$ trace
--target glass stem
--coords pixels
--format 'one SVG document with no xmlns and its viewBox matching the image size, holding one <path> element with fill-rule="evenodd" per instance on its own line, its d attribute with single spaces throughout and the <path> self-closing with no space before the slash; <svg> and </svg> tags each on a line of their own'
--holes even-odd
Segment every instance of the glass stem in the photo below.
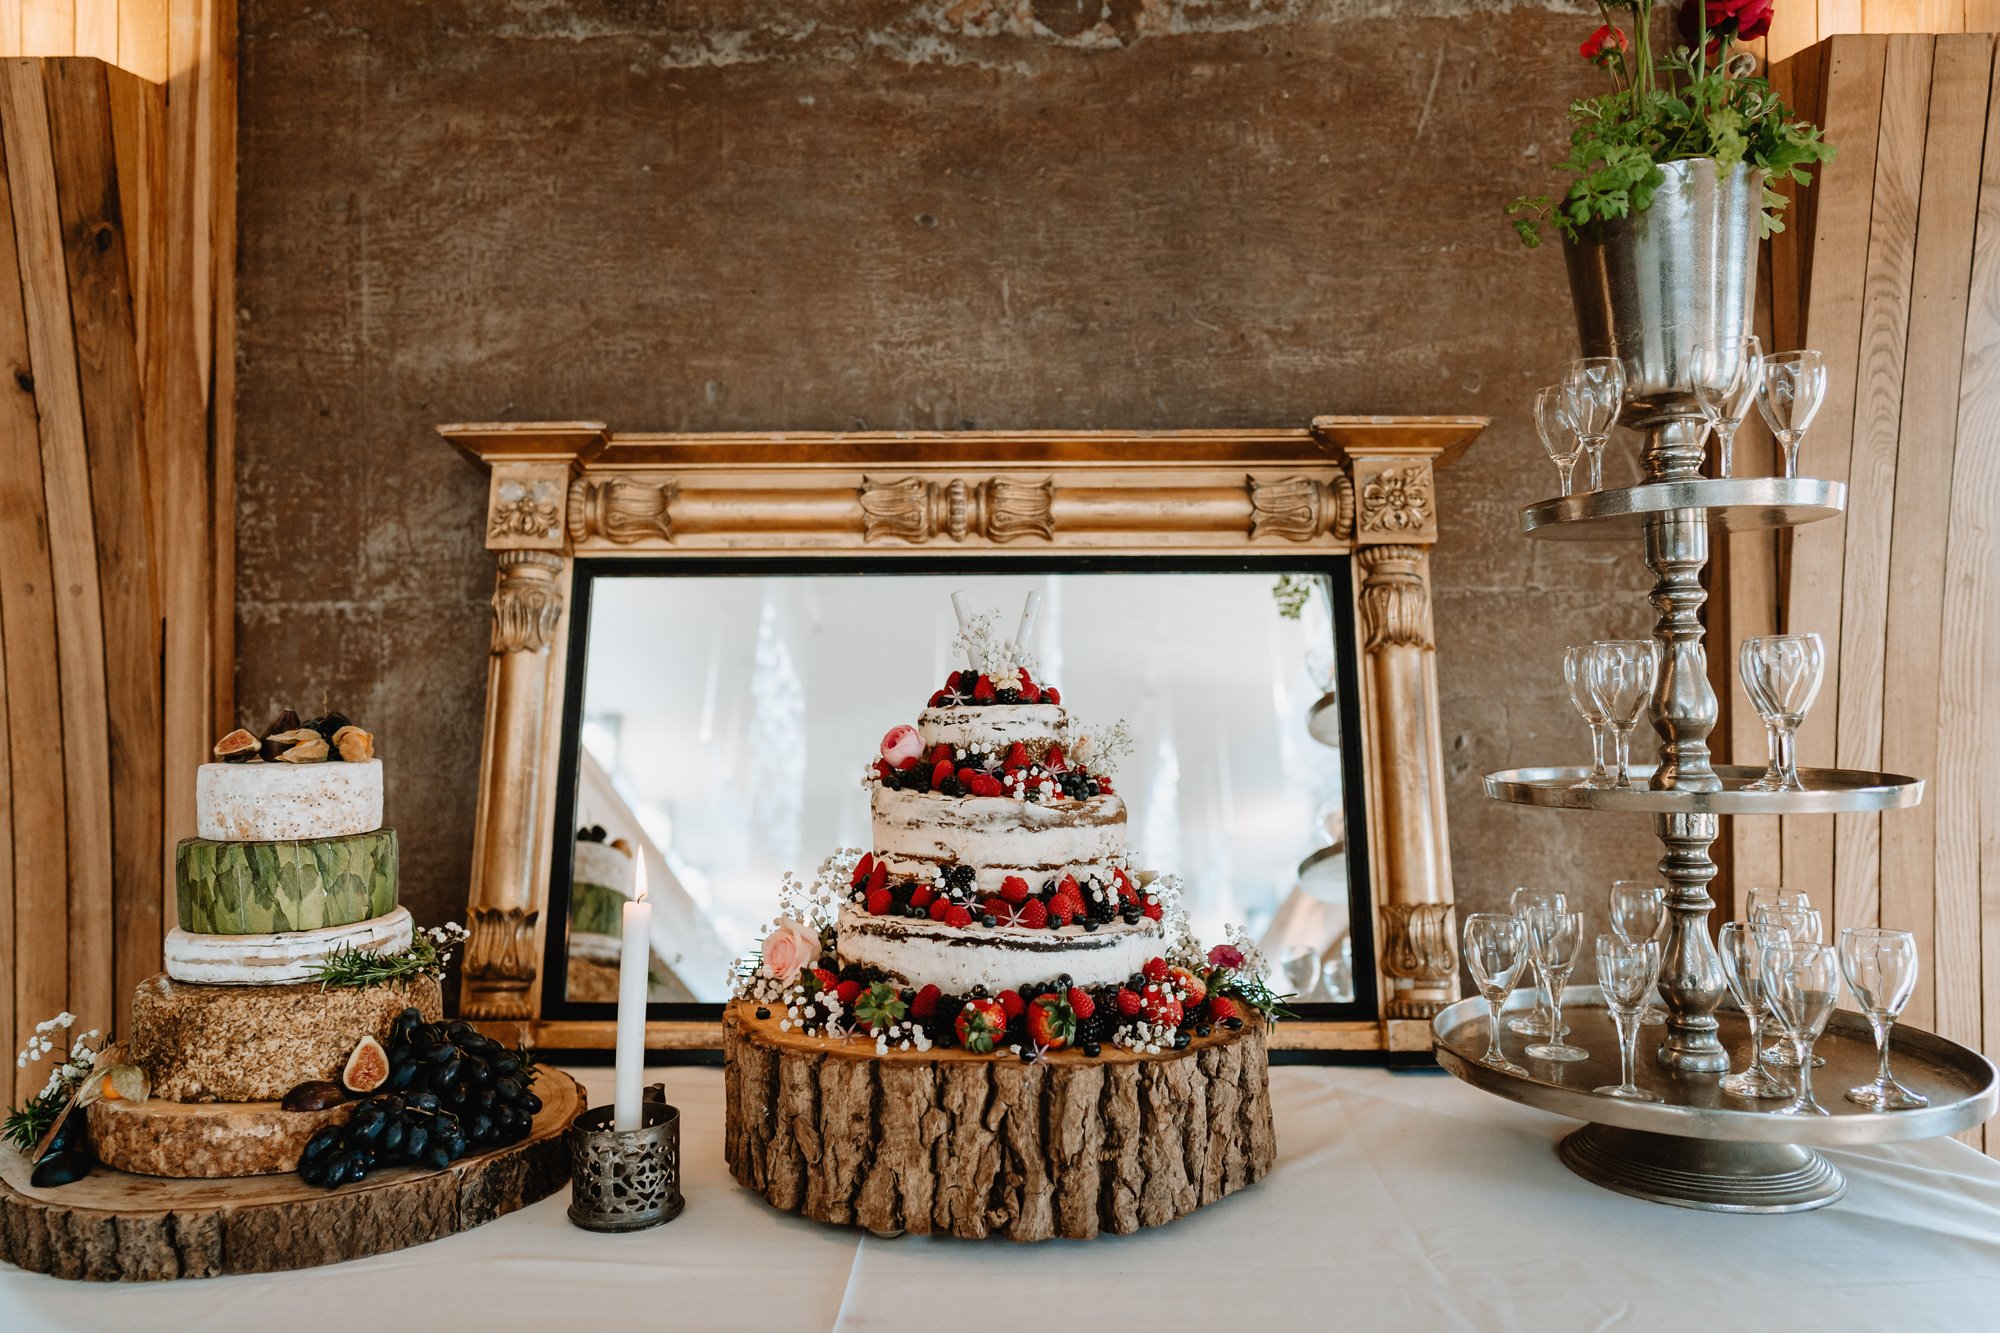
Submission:
<svg viewBox="0 0 2000 1333">
<path fill-rule="evenodd" d="M 1753 1004 L 1746 1012 L 1746 1019 L 1750 1033 L 1752 1054 L 1747 1074 L 1753 1080 L 1763 1074 L 1761 1033 L 1762 1027 L 1761 1011 L 1759 1006 Z"/>
<path fill-rule="evenodd" d="M 1783 476 L 1788 479 L 1796 477 L 1797 456 L 1800 440 L 1795 433 L 1787 432 L 1780 436 L 1780 443 L 1783 455 Z"/>
<path fill-rule="evenodd" d="M 1630 1091 L 1637 1091 L 1634 1080 L 1637 1037 L 1638 1033 L 1638 1015 L 1635 1011 L 1629 1017 L 1625 1010 L 1613 1008 L 1613 1016 L 1619 1044 L 1621 1068 L 1620 1088 Z"/>
<path fill-rule="evenodd" d="M 1560 484 L 1560 494 L 1565 497 L 1573 494 L 1573 476 L 1576 459 L 1572 458 L 1566 461 L 1559 459 L 1555 460 L 1559 472 Z"/>
<path fill-rule="evenodd" d="M 1767 746 L 1769 753 L 1769 761 L 1765 777 L 1767 781 L 1777 782 L 1782 780 L 1780 727 L 1776 724 L 1767 721 Z"/>
<path fill-rule="evenodd" d="M 1889 1060 L 1889 1032 L 1893 1021 L 1870 1013 L 1868 1017 L 1873 1031 L 1878 1049 L 1878 1068 L 1877 1087 L 1885 1091 L 1892 1085 Z"/>
<path fill-rule="evenodd" d="M 1593 765 L 1592 778 L 1600 780 L 1606 777 L 1605 726 L 1601 721 L 1589 724 L 1592 745 Z"/>
<path fill-rule="evenodd" d="M 1629 763 L 1630 727 L 1613 727 L 1617 772 L 1616 785 L 1621 788 L 1629 788 L 1631 784 L 1629 776 Z"/>
<path fill-rule="evenodd" d="M 1548 969 L 1546 983 L 1550 998 L 1550 1033 L 1549 1040 L 1551 1045 L 1562 1045 L 1564 1032 L 1561 1011 L 1561 993 L 1566 976 L 1558 974 L 1554 969 Z"/>
<path fill-rule="evenodd" d="M 1602 460 L 1605 443 L 1605 437 L 1594 437 L 1586 441 L 1585 446 L 1589 461 L 1590 485 L 1593 491 L 1602 490 Z"/>
<path fill-rule="evenodd" d="M 1797 787 L 1799 783 L 1796 769 L 1795 752 L 1795 729 L 1793 723 L 1781 722 L 1776 726 L 1778 759 L 1781 780 L 1787 787 Z"/>
<path fill-rule="evenodd" d="M 1794 1038 L 1792 1042 L 1798 1065 L 1799 1097 L 1797 1105 L 1803 1109 L 1808 1109 L 1815 1105 L 1811 1084 L 1811 1041 L 1801 1038 Z"/>
<path fill-rule="evenodd" d="M 1505 1057 L 1501 1047 L 1500 1034 L 1502 1019 L 1502 1001 L 1488 997 L 1488 1001 L 1491 1013 L 1491 1021 L 1489 1027 L 1489 1048 L 1482 1062 L 1490 1065 L 1496 1065 L 1504 1062 Z"/>
<path fill-rule="evenodd" d="M 1716 431 L 1718 438 L 1718 478 L 1729 478 L 1732 474 L 1733 441 L 1738 427 L 1736 423 L 1725 420 L 1717 423 Z"/>
</svg>

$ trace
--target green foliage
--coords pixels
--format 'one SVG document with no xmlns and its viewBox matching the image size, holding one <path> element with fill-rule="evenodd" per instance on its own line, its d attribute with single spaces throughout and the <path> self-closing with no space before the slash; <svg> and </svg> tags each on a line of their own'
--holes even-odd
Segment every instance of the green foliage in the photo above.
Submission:
<svg viewBox="0 0 2000 1333">
<path fill-rule="evenodd" d="M 1589 226 L 1643 212 L 1665 180 L 1662 163 L 1711 158 L 1725 172 L 1744 162 L 1767 173 L 1767 185 L 1788 179 L 1805 185 L 1811 179 L 1808 168 L 1834 155 L 1817 126 L 1796 117 L 1761 77 L 1751 76 L 1749 56 L 1728 57 L 1727 38 L 1711 43 L 1705 29 L 1695 47 L 1679 47 L 1663 60 L 1653 60 L 1649 35 L 1652 3 L 1629 5 L 1636 34 L 1631 56 L 1609 49 L 1600 62 L 1614 79 L 1612 92 L 1571 103 L 1571 151 L 1559 168 L 1572 179 L 1562 197 L 1522 196 L 1505 207 L 1510 222 L 1528 248 L 1539 246 L 1545 224 L 1574 240 Z M 1764 195 L 1763 234 L 1779 231 L 1785 198 L 1767 188 Z"/>
<path fill-rule="evenodd" d="M 1303 609 L 1311 594 L 1312 576 L 1286 573 L 1280 576 L 1271 591 L 1279 613 L 1282 617 L 1295 620 L 1300 618 Z"/>
<path fill-rule="evenodd" d="M 864 990 L 856 997 L 855 1012 L 857 1019 L 874 1031 L 884 1030 L 904 1017 L 908 1009 L 896 987 L 888 982 L 877 982 Z"/>
<path fill-rule="evenodd" d="M 182 929 L 202 934 L 257 934 L 302 931 L 351 924 L 388 914 L 397 906 L 397 858 L 394 832 L 385 829 L 341 838 L 267 843 L 232 843 L 188 839 L 177 848 L 177 916 Z"/>
<path fill-rule="evenodd" d="M 69 1090 L 65 1088 L 50 1090 L 8 1112 L 0 1136 L 24 1153 L 30 1151 L 53 1126 L 69 1100 Z"/>
<path fill-rule="evenodd" d="M 444 927 L 416 931 L 409 948 L 395 953 L 363 951 L 344 946 L 312 966 L 313 976 L 323 987 L 370 987 L 409 980 L 424 975 L 442 979 L 457 944 L 466 939 L 466 931 L 452 923 Z"/>
</svg>

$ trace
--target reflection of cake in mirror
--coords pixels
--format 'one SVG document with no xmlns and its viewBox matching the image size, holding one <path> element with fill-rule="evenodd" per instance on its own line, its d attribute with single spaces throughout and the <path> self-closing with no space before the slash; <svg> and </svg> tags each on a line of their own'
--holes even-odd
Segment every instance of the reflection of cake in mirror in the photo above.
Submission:
<svg viewBox="0 0 2000 1333">
<path fill-rule="evenodd" d="M 622 905 L 634 897 L 637 881 L 637 854 L 625 838 L 612 838 L 602 825 L 593 824 L 578 830 L 574 843 L 569 918 L 568 957 L 565 991 L 568 1000 L 584 1002 L 615 1002 L 618 998 Z M 654 951 L 649 969 L 648 1002 L 692 1002 L 696 998 Z"/>
</svg>

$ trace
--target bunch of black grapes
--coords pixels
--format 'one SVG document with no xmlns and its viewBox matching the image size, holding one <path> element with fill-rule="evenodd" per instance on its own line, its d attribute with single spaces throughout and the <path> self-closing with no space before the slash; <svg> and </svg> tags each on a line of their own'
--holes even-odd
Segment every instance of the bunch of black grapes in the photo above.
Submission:
<svg viewBox="0 0 2000 1333">
<path fill-rule="evenodd" d="M 439 1170 L 473 1150 L 515 1143 L 525 1137 L 542 1103 L 530 1086 L 538 1073 L 521 1052 L 511 1052 L 463 1022 L 428 1024 L 416 1008 L 408 1008 L 395 1021 L 387 1048 L 391 1072 L 381 1088 L 357 1105 L 345 1122 L 321 1129 L 306 1145 L 297 1172 L 307 1183 L 331 1188 L 364 1180 L 372 1170 L 397 1165 L 419 1165 Z"/>
</svg>

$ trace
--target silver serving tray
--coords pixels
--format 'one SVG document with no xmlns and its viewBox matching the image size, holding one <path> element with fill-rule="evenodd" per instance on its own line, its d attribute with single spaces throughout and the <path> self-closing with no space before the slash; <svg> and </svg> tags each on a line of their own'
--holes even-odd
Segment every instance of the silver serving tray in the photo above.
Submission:
<svg viewBox="0 0 2000 1333">
<path fill-rule="evenodd" d="M 1837 1010 L 1814 1050 L 1827 1064 L 1813 1072 L 1814 1095 L 1830 1116 L 1777 1115 L 1785 1101 L 1750 1101 L 1722 1092 L 1716 1075 L 1679 1074 L 1661 1067 L 1653 1053 L 1666 1028 L 1641 1028 L 1635 1084 L 1665 1099 L 1656 1104 L 1602 1096 L 1591 1089 L 1619 1083 L 1619 1055 L 1612 1022 L 1597 988 L 1580 986 L 1565 991 L 1564 1020 L 1572 1030 L 1567 1041 L 1591 1052 L 1590 1060 L 1566 1064 L 1530 1059 L 1523 1049 L 1537 1040 L 1502 1031 L 1502 1050 L 1528 1073 L 1523 1077 L 1478 1064 L 1487 1049 L 1490 1015 L 1486 1001 L 1476 997 L 1451 1004 L 1432 1021 L 1438 1063 L 1464 1082 L 1517 1102 L 1595 1124 L 1665 1135 L 1731 1142 L 1843 1147 L 1941 1137 L 1981 1125 L 2000 1107 L 2000 1075 L 1981 1054 L 1938 1035 L 1898 1024 L 1891 1037 L 1892 1071 L 1901 1084 L 1932 1099 L 1928 1108 L 1892 1112 L 1873 1111 L 1845 1099 L 1845 1091 L 1875 1078 L 1876 1054 L 1868 1024 L 1860 1014 Z M 1748 1028 L 1739 1010 L 1718 1009 L 1721 1037 L 1736 1070 L 1748 1065 Z M 1504 1006 L 1509 1014 L 1533 1008 L 1533 991 L 1517 991 Z M 1788 1082 L 1793 1071 L 1778 1070 Z"/>
<path fill-rule="evenodd" d="M 1783 815 L 1871 811 L 1914 806 L 1922 799 L 1924 780 L 1893 774 L 1837 769 L 1798 769 L 1805 792 L 1750 792 L 1742 788 L 1763 774 L 1763 767 L 1717 765 L 1714 770 L 1724 783 L 1722 791 L 1652 790 L 1646 786 L 1655 771 L 1652 765 L 1633 765 L 1629 771 L 1635 787 L 1628 790 L 1589 790 L 1575 787 L 1590 771 L 1584 766 L 1538 767 L 1505 770 L 1487 775 L 1484 780 L 1487 797 L 1513 803 L 1563 809 L 1585 809 L 1657 814 Z"/>
<path fill-rule="evenodd" d="M 1744 477 L 1723 479 L 1695 479 L 1579 493 L 1541 501 L 1522 510 L 1523 529 L 1532 537 L 1545 540 L 1603 541 L 1641 536 L 1648 517 L 1678 511 L 1705 511 L 1712 532 L 1723 533 L 1790 527 L 1836 517 L 1844 511 L 1846 485 L 1814 478 Z"/>
</svg>

